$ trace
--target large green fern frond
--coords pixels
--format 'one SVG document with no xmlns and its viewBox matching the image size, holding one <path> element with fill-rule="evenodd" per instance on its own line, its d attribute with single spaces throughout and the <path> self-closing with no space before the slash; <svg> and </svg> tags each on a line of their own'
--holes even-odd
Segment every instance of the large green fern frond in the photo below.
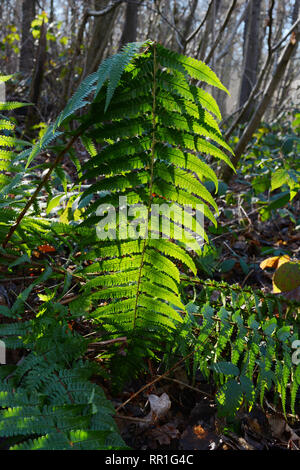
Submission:
<svg viewBox="0 0 300 470">
<path fill-rule="evenodd" d="M 191 255 L 191 248 L 196 251 L 201 249 L 201 240 L 206 238 L 203 222 L 195 218 L 196 210 L 216 225 L 217 205 L 203 183 L 208 179 L 218 185 L 216 174 L 205 161 L 206 155 L 211 155 L 230 164 L 230 160 L 224 151 L 232 151 L 222 138 L 215 116 L 220 120 L 220 111 L 214 99 L 205 91 L 192 85 L 189 79 L 196 78 L 225 90 L 216 76 L 205 64 L 168 51 L 157 43 L 148 43 L 146 50 L 135 57 L 120 75 L 109 60 L 102 65 L 104 73 L 98 82 L 97 95 L 86 116 L 82 117 L 80 129 L 102 149 L 83 166 L 82 182 L 95 181 L 83 192 L 82 199 L 93 195 L 93 199 L 86 211 L 83 226 L 97 225 L 97 234 L 103 229 L 99 241 L 88 248 L 82 259 L 90 263 L 79 272 L 89 280 L 82 291 L 82 299 L 90 297 L 93 307 L 88 316 L 113 335 L 125 334 L 133 348 L 141 335 L 159 330 L 170 338 L 170 334 L 181 323 L 185 308 L 180 297 L 180 274 L 183 268 L 196 275 L 196 268 Z M 115 227 L 105 227 L 105 205 L 107 210 L 116 209 L 114 217 Z M 184 219 L 181 211 L 188 206 L 191 218 Z M 123 217 L 128 209 L 128 221 Z M 75 306 L 81 302 L 77 298 Z"/>
</svg>

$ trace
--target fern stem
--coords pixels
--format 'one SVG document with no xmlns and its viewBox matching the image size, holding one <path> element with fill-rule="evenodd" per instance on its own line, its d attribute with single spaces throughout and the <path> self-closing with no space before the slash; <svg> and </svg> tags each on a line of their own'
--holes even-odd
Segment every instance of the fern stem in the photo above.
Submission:
<svg viewBox="0 0 300 470">
<path fill-rule="evenodd" d="M 227 289 L 228 292 L 233 291 L 240 292 L 244 292 L 249 294 L 256 295 L 261 297 L 265 300 L 268 299 L 275 300 L 286 303 L 288 306 L 295 307 L 300 307 L 300 301 L 295 300 L 291 300 L 286 297 L 281 293 L 275 294 L 271 292 L 265 293 L 262 291 L 257 289 L 253 289 L 249 286 L 244 286 L 242 287 L 236 284 L 232 285 L 224 281 L 218 282 L 218 281 L 193 278 L 185 275 L 181 275 L 180 278 L 181 282 L 191 284 L 198 284 L 203 286 L 214 287 L 217 289 Z"/>
<path fill-rule="evenodd" d="M 157 69 L 156 50 L 156 44 L 154 41 L 153 46 L 153 89 L 152 94 L 153 98 L 152 109 L 152 132 L 151 155 L 150 172 L 149 195 L 149 201 L 147 211 L 148 217 L 147 215 L 148 230 L 149 228 L 149 223 L 151 211 L 151 206 L 153 199 L 152 190 L 153 186 L 154 164 L 155 156 L 154 152 L 155 148 L 156 140 L 155 132 L 156 128 L 156 78 Z M 141 261 L 138 278 L 137 287 L 137 293 L 134 313 L 133 320 L 133 329 L 135 329 L 136 323 L 138 303 L 140 292 L 140 286 L 142 275 L 142 271 L 144 263 L 144 259 L 147 245 L 147 238 L 145 238 L 142 253 Z"/>
<path fill-rule="evenodd" d="M 53 271 L 59 274 L 65 275 L 69 275 L 76 279 L 79 282 L 85 281 L 87 280 L 83 277 L 79 275 L 74 273 L 68 269 L 58 268 L 57 267 L 52 265 L 53 264 L 49 264 L 49 265 Z M 15 261 L 20 258 L 18 257 L 20 256 L 16 256 L 5 253 L 0 253 L 0 257 L 10 260 Z M 40 268 L 44 268 L 45 264 L 43 262 L 33 261 L 35 260 L 30 260 L 30 264 L 32 265 Z M 4 278 L 0 279 L 0 282 L 4 282 Z M 14 278 L 9 278 L 9 280 L 14 280 Z M 20 279 L 24 279 L 24 277 L 20 277 Z"/>
<path fill-rule="evenodd" d="M 257 333 L 261 335 L 264 339 L 268 339 L 268 335 L 263 332 L 262 330 L 258 329 L 257 328 Z M 216 323 L 220 324 L 222 323 L 222 319 L 216 316 L 212 316 L 211 319 L 215 321 Z M 204 315 L 200 313 L 194 313 L 193 315 L 196 317 L 204 319 Z M 244 327 L 248 332 L 252 332 L 255 331 L 251 327 L 244 325 Z M 272 336 L 272 339 L 276 341 L 279 344 L 281 344 L 281 342 L 276 336 Z M 236 322 L 230 321 L 231 320 L 226 320 L 228 323 L 229 324 L 233 326 L 236 326 Z"/>
<path fill-rule="evenodd" d="M 58 372 L 54 370 L 54 374 L 57 378 L 57 379 L 61 386 L 65 389 L 67 394 L 69 398 L 71 403 L 74 404 L 75 402 L 75 401 L 68 389 L 67 385 L 60 379 Z M 46 363 L 49 364 L 49 360 L 48 362 L 46 355 L 44 353 L 43 357 Z"/>
</svg>

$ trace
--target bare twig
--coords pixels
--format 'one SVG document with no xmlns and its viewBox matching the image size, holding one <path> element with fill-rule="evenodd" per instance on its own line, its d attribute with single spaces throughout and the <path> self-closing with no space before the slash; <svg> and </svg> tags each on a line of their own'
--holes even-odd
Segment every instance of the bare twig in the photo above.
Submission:
<svg viewBox="0 0 300 470">
<path fill-rule="evenodd" d="M 71 296 L 66 298 L 59 301 L 60 304 L 63 305 L 69 304 L 71 302 L 75 300 L 80 296 L 78 295 L 73 295 Z"/>
<path fill-rule="evenodd" d="M 235 25 L 232 30 L 231 34 L 226 43 L 226 44 L 222 50 L 216 57 L 216 63 L 220 60 L 227 54 L 229 50 L 233 40 L 240 25 L 244 19 L 247 13 L 248 7 L 250 2 L 248 1 L 245 5 L 245 6 L 242 12 L 237 20 Z"/>
<path fill-rule="evenodd" d="M 232 162 L 235 167 L 238 164 L 239 160 L 252 136 L 259 124 L 264 114 L 283 75 L 297 45 L 299 38 L 299 33 L 292 32 L 291 37 L 282 54 L 278 62 L 276 69 L 267 86 L 262 98 L 253 115 L 250 121 L 246 127 L 239 141 L 234 150 L 234 155 L 232 159 Z M 228 182 L 232 175 L 232 169 L 229 167 L 223 167 L 221 177 Z M 270 55 L 266 60 L 270 60 Z M 294 24 L 294 28 L 298 27 Z"/>
<path fill-rule="evenodd" d="M 90 343 L 89 346 L 91 349 L 94 346 L 98 348 L 99 347 L 109 346 L 109 345 L 117 343 L 126 343 L 127 341 L 127 337 L 121 337 L 113 339 L 104 341 Z"/>
<path fill-rule="evenodd" d="M 26 276 L 18 276 L 16 277 L 0 278 L 0 283 L 4 283 L 20 281 L 25 281 L 27 279 Z M 32 280 L 37 278 L 40 276 L 30 276 L 30 280 Z"/>
<path fill-rule="evenodd" d="M 150 8 L 147 2 L 145 4 L 147 8 L 148 9 L 157 13 L 176 33 L 177 37 L 176 36 L 177 42 L 179 39 L 179 44 L 181 48 L 183 47 L 182 42 L 184 39 L 181 33 L 175 25 L 169 21 L 167 17 L 165 17 L 163 13 L 161 11 L 157 2 L 155 0 L 154 2 L 156 9 Z"/>
<path fill-rule="evenodd" d="M 176 379 L 169 377 L 164 377 L 164 380 L 168 380 L 171 381 L 191 390 L 199 393 L 213 399 L 214 397 L 213 395 L 203 391 L 199 389 L 177 379 Z M 159 375 L 158 377 L 160 377 Z"/>
<path fill-rule="evenodd" d="M 208 7 L 205 15 L 202 21 L 199 25 L 188 37 L 185 42 L 185 45 L 187 45 L 198 33 L 203 26 L 207 19 L 211 9 L 214 2 L 214 0 L 211 0 L 211 1 Z"/>
<path fill-rule="evenodd" d="M 32 205 L 40 192 L 46 184 L 55 168 L 59 165 L 65 155 L 70 149 L 79 136 L 78 134 L 75 134 L 70 140 L 67 145 L 63 148 L 56 158 L 51 166 L 32 195 L 23 209 L 19 215 L 14 225 L 10 229 L 4 240 L 2 245 L 4 249 L 5 248 L 17 228 L 29 209 Z"/>
<path fill-rule="evenodd" d="M 78 275 L 67 269 L 58 268 L 50 265 L 51 269 L 55 272 L 59 274 L 65 275 L 68 274 L 79 281 L 84 281 L 86 280 L 82 277 Z M 0 258 L 4 258 L 10 260 L 15 261 L 20 257 L 1 252 L 0 254 Z M 41 262 L 33 261 L 35 260 L 30 260 L 30 265 L 41 268 L 45 268 L 45 264 Z M 34 278 L 35 277 L 30 277 L 30 279 Z M 13 278 L 9 279 L 13 281 Z M 2 280 L 1 278 L 0 283 Z M 23 279 L 25 278 L 20 278 Z"/>
<path fill-rule="evenodd" d="M 224 31 L 227 25 L 236 6 L 237 2 L 237 0 L 233 0 L 228 10 L 223 23 L 220 28 L 217 36 L 211 48 L 204 61 L 205 63 L 209 63 L 213 55 L 215 50 L 220 42 L 221 39 Z"/>
<path fill-rule="evenodd" d="M 271 1 L 268 13 L 268 24 L 269 28 L 268 37 L 268 55 L 271 55 L 272 51 L 272 43 L 271 45 L 272 38 L 272 34 L 273 16 L 273 12 L 275 1 L 276 0 L 271 0 Z"/>
<path fill-rule="evenodd" d="M 149 420 L 141 418 L 134 417 L 121 415 L 117 413 L 113 416 L 118 419 L 128 420 L 126 421 L 131 421 L 139 423 L 151 424 Z"/>
<path fill-rule="evenodd" d="M 282 44 L 285 40 L 298 26 L 300 22 L 300 18 L 298 18 L 294 24 L 293 24 L 289 30 L 283 37 L 279 42 L 272 47 L 272 53 L 274 53 Z"/>
<path fill-rule="evenodd" d="M 254 273 L 254 269 L 251 269 L 245 277 L 241 284 L 241 287 L 243 287 L 246 283 L 250 276 Z"/>
<path fill-rule="evenodd" d="M 128 0 L 116 0 L 111 4 L 107 6 L 107 7 L 102 10 L 97 11 L 95 10 L 87 10 L 87 16 L 95 16 L 97 17 L 104 16 L 115 9 L 116 7 Z"/>
<path fill-rule="evenodd" d="M 153 380 L 144 386 L 142 387 L 123 403 L 118 407 L 116 411 L 118 412 L 123 408 L 131 401 L 135 398 L 141 393 L 145 390 L 150 387 L 154 384 L 168 376 L 170 373 L 176 369 L 183 363 L 188 359 L 194 355 L 196 350 L 194 350 L 181 359 L 173 366 L 163 374 L 157 377 Z M 208 341 L 209 337 L 207 337 L 205 341 L 201 344 L 204 346 L 207 341 Z"/>
<path fill-rule="evenodd" d="M 248 99 L 241 108 L 239 113 L 235 120 L 231 126 L 227 131 L 225 135 L 226 141 L 230 137 L 247 112 L 259 89 L 266 74 L 270 64 L 271 64 L 272 57 L 274 53 L 278 48 L 282 42 L 287 36 L 286 34 L 279 43 L 273 47 L 268 47 L 268 55 L 263 65 L 259 76 L 254 87 L 252 89 Z M 288 34 L 291 34 L 297 27 L 300 21 L 300 17 L 293 25 Z M 268 43 L 269 43 L 271 36 L 270 30 L 272 26 L 272 20 L 269 24 L 269 28 Z"/>
</svg>

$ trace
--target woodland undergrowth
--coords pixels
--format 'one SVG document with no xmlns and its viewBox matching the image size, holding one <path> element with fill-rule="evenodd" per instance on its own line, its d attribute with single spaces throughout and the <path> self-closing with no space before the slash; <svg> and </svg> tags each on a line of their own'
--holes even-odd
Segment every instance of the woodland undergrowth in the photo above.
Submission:
<svg viewBox="0 0 300 470">
<path fill-rule="evenodd" d="M 156 42 L 128 44 L 121 52 L 103 61 L 97 72 L 85 78 L 55 122 L 44 128 L 35 142 L 24 141 L 10 112 L 24 104 L 10 102 L 0 103 L 0 242 L 1 276 L 0 337 L 6 349 L 7 362 L 0 367 L 0 435 L 3 447 L 13 449 L 127 449 L 113 418 L 125 407 L 116 410 L 103 390 L 119 391 L 131 380 L 149 371 L 149 361 L 160 365 L 161 376 L 167 375 L 183 364 L 193 385 L 197 374 L 212 385 L 220 416 L 234 417 L 241 408 L 250 410 L 257 402 L 263 407 L 266 395 L 283 413 L 296 415 L 299 404 L 300 368 L 293 360 L 293 344 L 299 337 L 299 302 L 251 288 L 201 278 L 196 261 L 204 246 L 191 244 L 191 237 L 176 239 L 177 220 L 170 211 L 171 234 L 166 232 L 162 223 L 157 227 L 157 238 L 141 236 L 147 229 L 153 205 L 189 206 L 192 212 L 200 206 L 206 223 L 191 227 L 191 234 L 198 233 L 208 244 L 207 225 L 217 227 L 218 204 L 205 183 L 211 181 L 218 192 L 218 180 L 215 170 L 219 162 L 226 162 L 230 167 L 232 151 L 219 130 L 220 113 L 217 103 L 203 86 L 212 86 L 227 91 L 212 70 L 204 63 L 167 50 Z M 127 205 L 146 208 L 139 220 L 139 237 L 125 233 L 121 207 L 116 211 L 115 230 L 104 240 L 99 238 L 96 228 L 104 217 L 98 207 L 117 207 L 120 197 L 126 197 Z M 66 160 L 75 168 L 76 176 L 72 182 L 64 168 Z M 80 148 L 88 157 L 83 164 L 78 154 Z M 2 83 L 12 77 L 1 76 Z M 204 85 L 196 88 L 195 81 Z"/>
</svg>

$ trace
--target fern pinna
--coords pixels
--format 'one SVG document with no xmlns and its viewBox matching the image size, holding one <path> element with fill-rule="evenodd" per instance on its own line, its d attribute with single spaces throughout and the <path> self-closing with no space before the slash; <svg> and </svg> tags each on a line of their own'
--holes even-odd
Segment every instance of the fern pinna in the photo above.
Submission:
<svg viewBox="0 0 300 470">
<path fill-rule="evenodd" d="M 93 194 L 93 199 L 86 210 L 83 225 L 87 226 L 103 224 L 105 209 L 118 208 L 115 219 L 117 228 L 112 233 L 107 225 L 106 240 L 98 243 L 84 254 L 83 259 L 90 264 L 79 273 L 90 279 L 84 287 L 83 297 L 102 302 L 89 315 L 112 335 L 125 334 L 134 347 L 140 340 L 141 346 L 145 350 L 146 337 L 153 341 L 156 333 L 170 332 L 180 322 L 185 309 L 180 297 L 180 264 L 195 274 L 196 268 L 190 253 L 192 234 L 198 233 L 205 238 L 204 226 L 194 219 L 194 225 L 190 225 L 191 237 L 186 234 L 179 240 L 175 239 L 179 224 L 175 208 L 187 206 L 193 211 L 200 209 L 205 217 L 216 223 L 212 208 L 217 211 L 217 205 L 202 181 L 208 178 L 218 185 L 217 176 L 204 159 L 207 154 L 230 163 L 224 149 L 231 152 L 230 147 L 222 139 L 216 119 L 220 119 L 220 111 L 214 99 L 205 91 L 190 84 L 191 77 L 222 89 L 226 90 L 214 73 L 203 63 L 167 50 L 157 43 L 149 43 L 144 51 L 136 56 L 125 69 L 120 79 L 120 57 L 116 56 L 102 63 L 102 73 L 110 79 L 99 92 L 86 115 L 81 120 L 80 130 L 85 133 L 86 137 L 102 147 L 84 166 L 82 180 L 91 183 L 80 199 L 85 200 Z M 150 225 L 151 217 L 162 202 L 169 209 L 170 233 L 160 219 L 154 237 Z M 123 212 L 129 205 L 128 224 L 123 217 Z M 129 218 L 139 212 L 138 223 Z M 112 96 L 112 86 L 117 86 Z"/>
<path fill-rule="evenodd" d="M 83 450 L 123 449 L 126 447 L 118 432 L 117 427 L 113 419 L 114 409 L 111 403 L 107 400 L 101 387 L 91 382 L 90 378 L 98 367 L 80 359 L 86 348 L 84 339 L 79 335 L 73 333 L 68 329 L 66 320 L 67 312 L 63 306 L 53 301 L 53 295 L 50 295 L 34 320 L 0 325 L 0 336 L 4 338 L 7 348 L 24 348 L 31 350 L 23 359 L 19 365 L 1 365 L 0 370 L 0 439 L 4 438 L 0 444 L 0 448 L 15 450 Z M 1 308 L 1 315 L 16 319 L 20 310 L 17 302 L 10 308 Z"/>
<path fill-rule="evenodd" d="M 27 105 L 27 103 L 13 102 L 4 101 L 0 103 L 0 206 L 1 210 L 0 223 L 0 240 L 2 240 L 7 232 L 7 225 L 14 222 L 18 214 L 18 208 L 22 205 L 22 201 L 26 198 L 29 185 L 24 180 L 24 176 L 23 167 L 18 158 L 20 151 L 30 144 L 16 137 L 16 126 L 15 122 L 4 114 L 2 114 Z M 11 79 L 13 75 L 0 75 L 0 85 L 4 88 L 4 83 Z"/>
<path fill-rule="evenodd" d="M 251 408 L 257 401 L 263 406 L 266 395 L 275 402 L 280 402 L 285 416 L 289 408 L 294 414 L 299 411 L 300 399 L 300 363 L 295 358 L 295 349 L 299 335 L 299 323 L 298 319 L 300 302 L 292 302 L 287 306 L 287 299 L 246 288 L 221 282 L 196 280 L 202 287 L 199 296 L 186 305 L 187 314 L 176 334 L 177 336 L 173 344 L 169 344 L 165 356 L 168 360 L 167 367 L 171 358 L 187 352 L 187 344 L 194 349 L 193 372 L 200 371 L 208 382 L 211 378 L 216 386 L 216 399 L 220 413 L 226 416 L 235 416 L 242 405 Z M 286 313 L 279 315 L 275 311 L 281 311 L 285 303 Z M 191 284 L 190 277 L 185 283 Z"/>
</svg>

